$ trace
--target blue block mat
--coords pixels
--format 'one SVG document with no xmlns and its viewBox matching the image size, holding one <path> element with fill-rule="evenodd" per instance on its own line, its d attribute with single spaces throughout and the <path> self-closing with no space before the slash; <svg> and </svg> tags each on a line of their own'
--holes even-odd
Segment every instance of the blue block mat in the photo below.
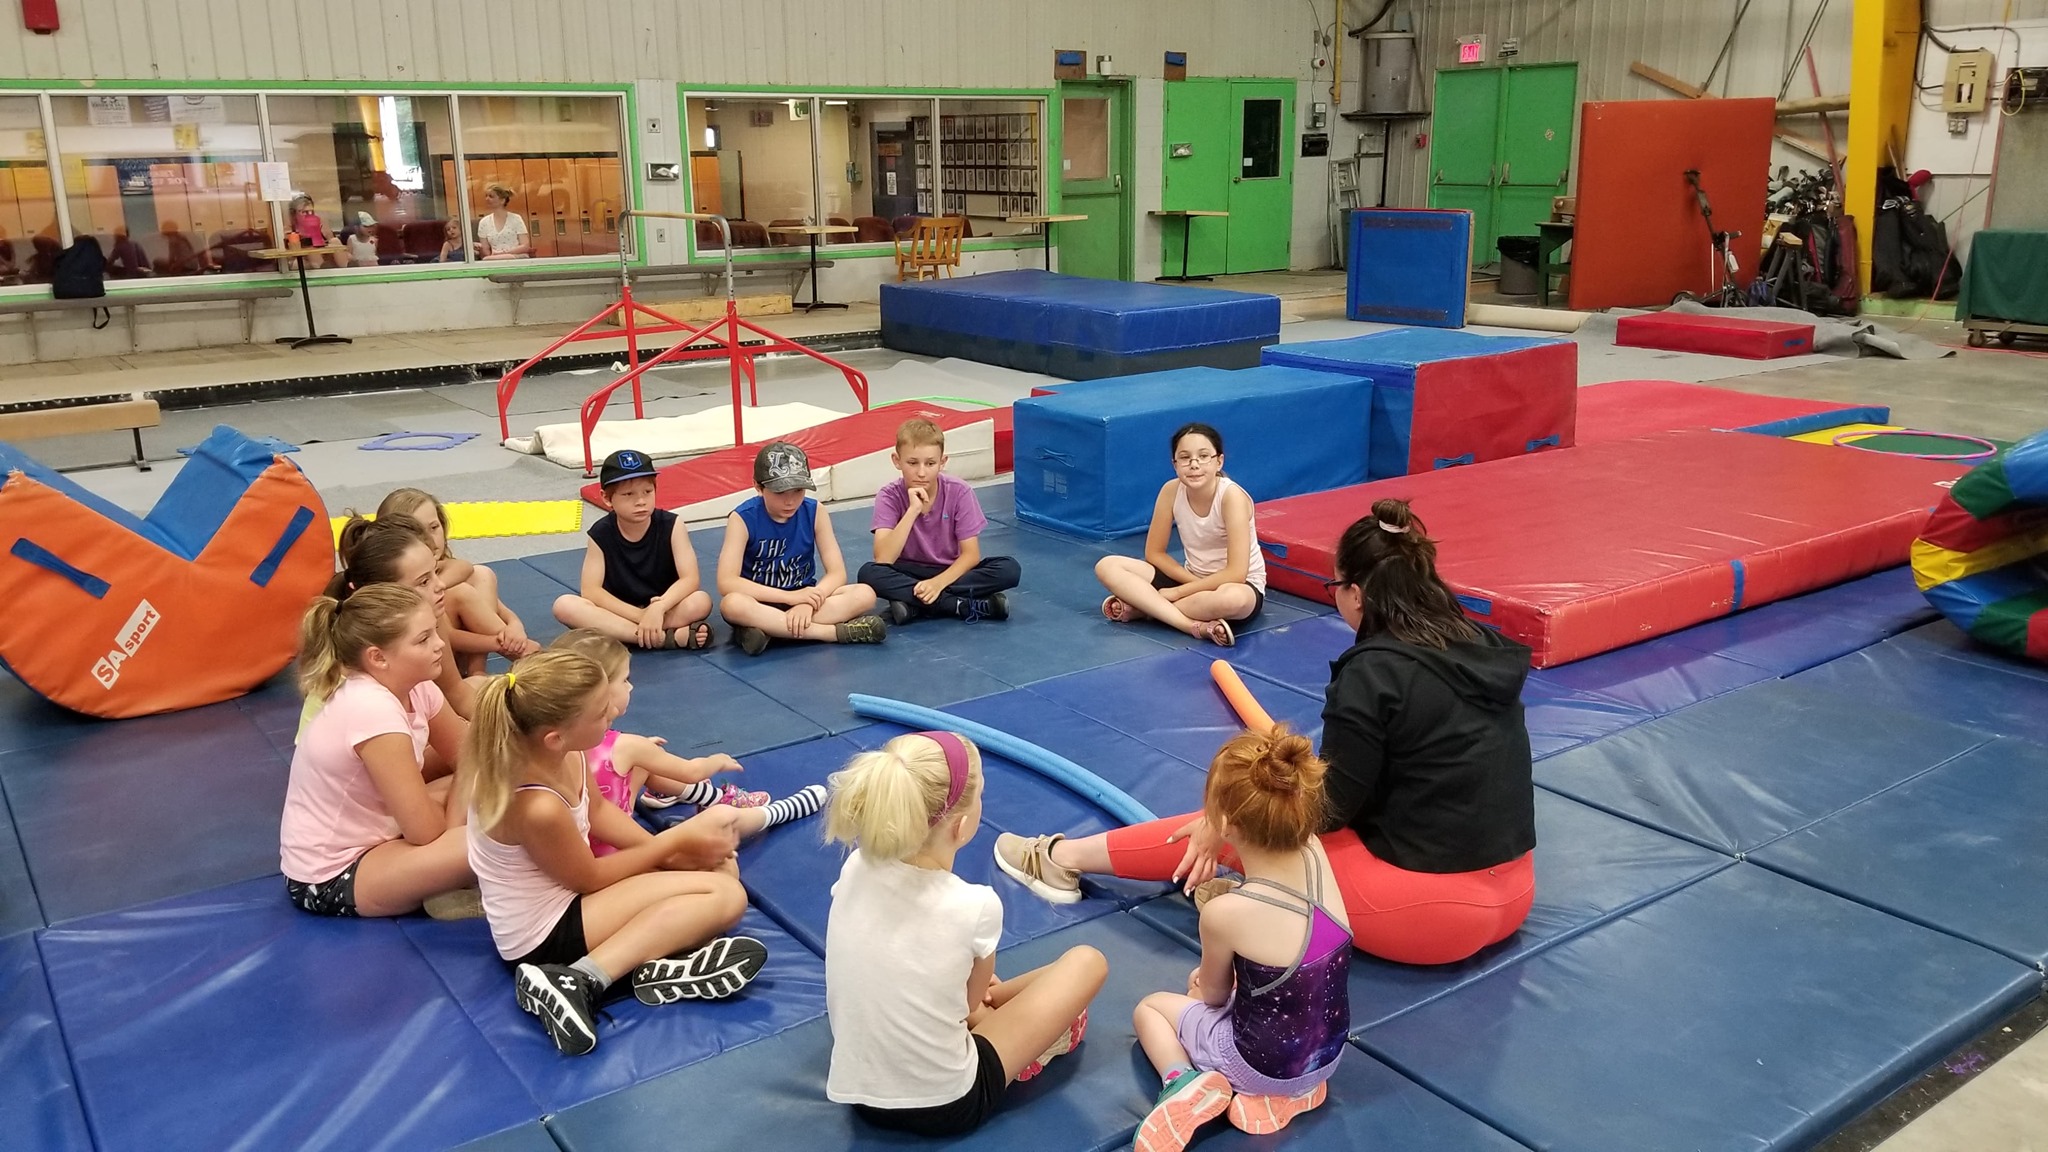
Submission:
<svg viewBox="0 0 2048 1152">
<path fill-rule="evenodd" d="M 1800 674 L 1794 681 L 1856 697 L 1873 711 L 1900 712 L 1938 718 L 1992 733 L 2022 737 L 2048 744 L 2048 673 L 2014 663 L 2002 665 L 1979 659 L 1959 658 L 1932 644 L 1897 637 Z"/>
<path fill-rule="evenodd" d="M 1629 731 L 1541 761 L 1534 771 L 1538 785 L 1730 854 L 1743 853 L 1885 790 L 1984 743 L 1989 735 L 1910 713 L 1875 711 L 1863 700 L 1795 682 L 1771 680 L 1642 724 Z"/>
<path fill-rule="evenodd" d="M 446 1148 L 536 1119 L 539 1108 L 393 921 L 325 919 L 294 910 L 275 875 L 46 930 L 41 946 L 80 1092 L 100 1152 L 158 1152 L 231 1148 Z"/>
<path fill-rule="evenodd" d="M 0 1117 L 10 1146 L 46 1152 L 91 1152 L 93 1146 L 73 1079 L 72 1070 L 34 937 L 19 933 L 0 940 Z"/>
<path fill-rule="evenodd" d="M 1464 327 L 1473 253 L 1471 243 L 1472 213 L 1460 210 L 1360 210 L 1351 212 L 1347 268 L 1346 315 L 1351 320 L 1457 328 Z"/>
<path fill-rule="evenodd" d="M 2048 749 L 2008 737 L 1988 743 L 1906 783 L 1769 844 L 1750 856 L 1754 862 L 1853 900 L 1982 945 L 2034 966 L 2048 961 L 2048 838 L 2042 835 L 2044 813 L 2048 813 Z"/>
<path fill-rule="evenodd" d="M 1614 1152 L 1667 1148 L 1720 1152 L 1807 1148 L 1916 1075 L 1949 1050 L 2039 992 L 2040 974 L 1995 953 L 1819 891 L 1752 865 L 1738 864 L 1363 1033 L 1362 1045 L 1435 1092 L 1532 1147 Z"/>
</svg>

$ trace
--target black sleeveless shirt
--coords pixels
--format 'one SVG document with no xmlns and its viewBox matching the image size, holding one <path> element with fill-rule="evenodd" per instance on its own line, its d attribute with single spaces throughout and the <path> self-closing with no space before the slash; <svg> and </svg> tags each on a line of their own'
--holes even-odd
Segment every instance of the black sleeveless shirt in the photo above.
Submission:
<svg viewBox="0 0 2048 1152">
<path fill-rule="evenodd" d="M 648 529 L 639 541 L 628 541 L 620 534 L 615 515 L 607 514 L 588 529 L 588 535 L 598 546 L 604 557 L 605 567 L 603 586 L 608 593 L 633 606 L 645 607 L 666 592 L 679 578 L 672 548 L 673 533 L 679 530 L 678 518 L 672 511 L 656 508 L 653 513 Z"/>
</svg>

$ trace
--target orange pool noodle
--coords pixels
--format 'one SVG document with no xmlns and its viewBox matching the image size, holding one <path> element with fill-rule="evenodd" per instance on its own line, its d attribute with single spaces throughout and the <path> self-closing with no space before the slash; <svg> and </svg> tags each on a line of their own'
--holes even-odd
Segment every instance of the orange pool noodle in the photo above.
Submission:
<svg viewBox="0 0 2048 1152">
<path fill-rule="evenodd" d="M 1212 661 L 1211 672 L 1213 680 L 1247 729 L 1259 732 L 1270 730 L 1274 725 L 1273 719 L 1257 701 L 1234 668 L 1223 659 Z"/>
</svg>

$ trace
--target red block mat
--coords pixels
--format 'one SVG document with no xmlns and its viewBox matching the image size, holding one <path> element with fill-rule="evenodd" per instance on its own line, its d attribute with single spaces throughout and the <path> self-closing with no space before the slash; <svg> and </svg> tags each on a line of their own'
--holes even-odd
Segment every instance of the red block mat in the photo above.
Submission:
<svg viewBox="0 0 2048 1152">
<path fill-rule="evenodd" d="M 1749 359 L 1769 359 L 1810 354 L 1813 350 L 1813 325 L 1708 314 L 1657 312 L 1622 317 L 1617 323 L 1616 345 L 1707 354 Z"/>
</svg>

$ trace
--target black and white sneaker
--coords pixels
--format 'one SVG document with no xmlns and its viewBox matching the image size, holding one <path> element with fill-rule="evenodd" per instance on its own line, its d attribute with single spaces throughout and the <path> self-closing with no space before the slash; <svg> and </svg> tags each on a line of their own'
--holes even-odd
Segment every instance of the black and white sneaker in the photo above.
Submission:
<svg viewBox="0 0 2048 1152">
<path fill-rule="evenodd" d="M 661 1005 L 684 1000 L 717 1000 L 736 994 L 759 974 L 769 954 L 762 942 L 748 937 L 721 937 L 684 956 L 658 959 L 643 964 L 631 975 L 635 997 L 644 1004 Z"/>
<path fill-rule="evenodd" d="M 908 624 L 912 618 L 913 611 L 910 605 L 902 601 L 886 600 L 884 604 L 891 624 L 898 627 Z"/>
<path fill-rule="evenodd" d="M 518 966 L 515 976 L 518 1007 L 541 1020 L 558 1051 L 571 1056 L 587 1054 L 597 1045 L 595 1010 L 599 991 L 590 977 L 569 967 L 523 964 Z"/>
</svg>

